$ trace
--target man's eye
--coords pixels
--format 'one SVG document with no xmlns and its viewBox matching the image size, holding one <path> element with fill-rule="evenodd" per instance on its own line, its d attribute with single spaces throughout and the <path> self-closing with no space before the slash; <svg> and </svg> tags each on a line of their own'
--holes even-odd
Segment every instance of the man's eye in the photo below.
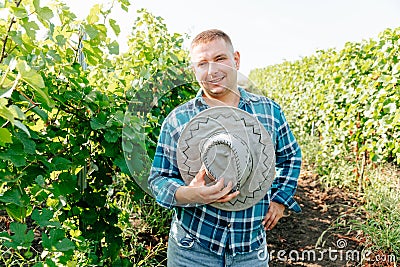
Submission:
<svg viewBox="0 0 400 267">
<path fill-rule="evenodd" d="M 198 67 L 202 67 L 206 65 L 208 63 L 204 62 L 200 62 L 199 64 L 198 62 Z"/>
</svg>

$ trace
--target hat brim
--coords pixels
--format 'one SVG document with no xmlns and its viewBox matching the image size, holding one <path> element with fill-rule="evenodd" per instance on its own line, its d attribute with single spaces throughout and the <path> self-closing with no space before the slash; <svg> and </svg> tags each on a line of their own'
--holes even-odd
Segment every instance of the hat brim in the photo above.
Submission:
<svg viewBox="0 0 400 267">
<path fill-rule="evenodd" d="M 275 176 L 275 151 L 273 142 L 269 134 L 261 123 L 254 116 L 243 110 L 233 107 L 221 106 L 209 108 L 199 113 L 190 120 L 185 127 L 178 141 L 177 154 L 177 161 L 181 176 L 187 185 L 191 182 L 202 167 L 201 156 L 200 157 L 201 148 L 205 141 L 216 133 L 226 133 L 238 136 L 247 143 L 250 149 L 251 156 L 253 160 L 252 170 L 248 178 L 242 183 L 238 189 L 240 193 L 237 197 L 228 202 L 219 203 L 215 202 L 209 205 L 223 210 L 232 211 L 244 210 L 254 205 L 264 198 L 271 186 Z M 206 183 L 211 182 L 206 179 Z"/>
</svg>

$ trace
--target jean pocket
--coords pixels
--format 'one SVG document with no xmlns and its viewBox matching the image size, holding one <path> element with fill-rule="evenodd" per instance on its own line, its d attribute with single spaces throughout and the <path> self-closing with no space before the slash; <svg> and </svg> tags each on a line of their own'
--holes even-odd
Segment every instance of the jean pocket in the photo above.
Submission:
<svg viewBox="0 0 400 267">
<path fill-rule="evenodd" d="M 177 244 L 182 248 L 188 249 L 192 248 L 195 242 L 195 241 L 192 237 L 188 235 L 181 239 L 180 240 Z"/>
<path fill-rule="evenodd" d="M 182 228 L 178 222 L 173 222 L 171 226 L 170 233 L 170 238 L 172 238 L 179 247 L 183 248 L 188 249 L 192 248 L 196 240 Z"/>
</svg>

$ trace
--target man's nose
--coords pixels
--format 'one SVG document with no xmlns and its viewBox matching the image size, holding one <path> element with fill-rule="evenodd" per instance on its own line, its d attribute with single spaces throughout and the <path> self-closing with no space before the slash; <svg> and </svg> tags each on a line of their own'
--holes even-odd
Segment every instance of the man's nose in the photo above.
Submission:
<svg viewBox="0 0 400 267">
<path fill-rule="evenodd" d="M 216 73 L 218 69 L 218 63 L 213 62 L 209 62 L 208 67 L 208 74 L 210 75 Z"/>
</svg>

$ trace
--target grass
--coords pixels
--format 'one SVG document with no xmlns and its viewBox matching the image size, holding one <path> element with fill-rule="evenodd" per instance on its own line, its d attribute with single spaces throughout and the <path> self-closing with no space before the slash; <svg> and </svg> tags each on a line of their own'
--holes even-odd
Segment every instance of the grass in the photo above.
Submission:
<svg viewBox="0 0 400 267">
<path fill-rule="evenodd" d="M 388 163 L 379 165 L 372 163 L 363 164 L 356 162 L 354 154 L 342 155 L 334 160 L 330 159 L 328 155 L 322 155 L 318 139 L 311 137 L 306 137 L 301 144 L 305 165 L 318 173 L 320 181 L 325 188 L 338 187 L 358 195 L 360 199 L 360 206 L 355 209 L 353 214 L 344 214 L 334 223 L 329 231 L 335 231 L 339 232 L 348 231 L 352 231 L 358 235 L 364 248 L 364 252 L 375 257 L 387 260 L 382 262 L 380 266 L 395 266 L 400 259 L 400 167 Z"/>
<path fill-rule="evenodd" d="M 166 262 L 167 242 L 172 215 L 172 211 L 160 207 L 152 197 L 147 195 L 142 199 L 138 201 L 133 201 L 127 194 L 125 197 L 120 199 L 118 204 L 123 211 L 123 213 L 129 216 L 129 220 L 124 224 L 120 226 L 123 231 L 123 238 L 125 241 L 123 249 L 121 253 L 123 257 L 127 259 L 135 266 L 144 266 L 148 267 L 159 266 L 166 266 Z"/>
<path fill-rule="evenodd" d="M 376 251 L 381 250 L 389 254 L 393 255 L 398 259 L 400 259 L 400 179 L 399 170 L 392 166 L 391 167 L 387 166 L 383 167 L 379 167 L 368 170 L 368 181 L 369 185 L 365 187 L 364 192 L 365 205 L 364 206 L 367 216 L 366 223 L 357 223 L 357 227 L 365 233 L 367 237 L 366 246 L 369 250 Z"/>
</svg>

